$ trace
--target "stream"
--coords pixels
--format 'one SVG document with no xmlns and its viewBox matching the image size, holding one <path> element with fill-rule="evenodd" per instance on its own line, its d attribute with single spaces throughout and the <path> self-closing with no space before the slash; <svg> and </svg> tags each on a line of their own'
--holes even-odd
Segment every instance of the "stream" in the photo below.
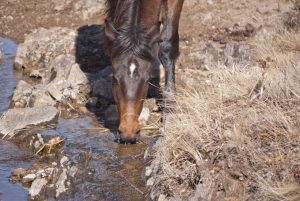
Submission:
<svg viewBox="0 0 300 201">
<path fill-rule="evenodd" d="M 61 136 L 65 139 L 64 143 L 63 152 L 69 159 L 71 163 L 76 164 L 79 169 L 80 174 L 76 175 L 73 183 L 67 193 L 57 200 L 128 200 L 132 201 L 147 200 L 145 190 L 145 179 L 143 175 L 144 165 L 144 152 L 149 143 L 154 143 L 148 138 L 142 137 L 139 143 L 133 145 L 119 144 L 114 142 L 115 136 L 111 131 L 103 133 L 94 128 L 99 128 L 99 122 L 94 114 L 90 113 L 85 115 L 80 115 L 73 118 L 68 118 L 60 117 L 55 128 L 41 131 L 41 135 L 50 135 Z M 11 142 L 0 140 L 0 201 L 23 201 L 29 199 L 28 190 L 19 183 L 14 184 L 9 182 L 9 177 L 12 171 L 17 168 L 28 168 L 37 160 L 30 153 Z M 14 57 L 17 45 L 13 41 L 0 37 L 0 47 L 3 51 L 3 59 L 0 65 L 0 115 L 9 108 L 12 94 L 18 79 L 13 70 L 13 65 Z M 42 196 L 47 198 L 47 195 Z"/>
</svg>

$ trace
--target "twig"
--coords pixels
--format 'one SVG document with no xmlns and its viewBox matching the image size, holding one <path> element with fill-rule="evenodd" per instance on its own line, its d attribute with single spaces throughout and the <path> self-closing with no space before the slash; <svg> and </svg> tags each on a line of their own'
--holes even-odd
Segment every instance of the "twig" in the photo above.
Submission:
<svg viewBox="0 0 300 201">
<path fill-rule="evenodd" d="M 148 125 L 150 126 L 144 126 L 140 129 L 143 130 L 159 130 L 159 127 L 155 126 L 154 126 Z"/>
<path fill-rule="evenodd" d="M 76 128 L 74 129 L 81 130 L 100 130 L 100 132 L 107 132 L 110 130 L 108 128 L 104 128 L 98 127 L 100 128 Z"/>
</svg>

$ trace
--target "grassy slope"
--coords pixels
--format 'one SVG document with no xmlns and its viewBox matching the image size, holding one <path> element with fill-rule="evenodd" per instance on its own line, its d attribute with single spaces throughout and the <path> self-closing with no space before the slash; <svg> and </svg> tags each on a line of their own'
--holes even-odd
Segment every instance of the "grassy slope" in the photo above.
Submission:
<svg viewBox="0 0 300 201">
<path fill-rule="evenodd" d="M 248 68 L 241 68 L 235 65 L 230 67 L 220 66 L 210 71 L 205 85 L 201 84 L 196 87 L 185 87 L 178 90 L 176 101 L 175 113 L 168 116 L 165 124 L 164 135 L 156 144 L 152 169 L 155 174 L 152 192 L 159 192 L 164 194 L 168 197 L 177 197 L 194 200 L 300 200 L 300 81 L 300 32 L 295 29 L 290 31 L 278 30 L 260 41 L 253 41 L 255 59 L 258 63 Z"/>
</svg>

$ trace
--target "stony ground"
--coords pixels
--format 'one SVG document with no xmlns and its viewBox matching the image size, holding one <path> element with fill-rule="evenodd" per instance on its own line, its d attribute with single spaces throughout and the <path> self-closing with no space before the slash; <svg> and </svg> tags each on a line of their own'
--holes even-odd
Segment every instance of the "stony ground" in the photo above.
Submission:
<svg viewBox="0 0 300 201">
<path fill-rule="evenodd" d="M 111 91 L 111 84 L 109 63 L 103 52 L 102 45 L 102 23 L 105 16 L 103 11 L 104 5 L 102 0 L 78 0 L 74 1 L 66 0 L 37 1 L 31 0 L 8 0 L 0 2 L 0 36 L 11 38 L 20 44 L 15 62 L 15 69 L 23 72 L 26 78 L 18 84 L 13 97 L 13 107 L 21 109 L 25 107 L 36 108 L 43 106 L 51 107 L 61 105 L 81 112 L 88 110 L 85 106 L 97 108 L 96 113 L 104 118 L 103 120 L 116 121 L 116 108 L 113 102 Z M 177 63 L 177 82 L 178 88 L 188 85 L 196 89 L 208 85 L 212 81 L 216 82 L 229 79 L 226 75 L 233 72 L 227 69 L 233 69 L 237 66 L 241 70 L 257 64 L 258 58 L 252 53 L 256 41 L 264 41 L 265 37 L 274 33 L 283 26 L 285 13 L 291 10 L 292 2 L 283 0 L 241 0 L 186 0 L 183 10 L 180 25 L 180 44 L 181 54 Z M 147 183 L 153 199 L 180 199 L 180 195 L 196 200 L 197 196 L 191 196 L 192 192 L 198 189 L 195 184 L 187 185 L 181 181 L 175 185 L 156 178 L 153 172 L 168 181 L 167 175 L 156 170 L 163 167 L 153 163 L 150 168 L 146 169 L 146 176 L 151 176 Z M 31 178 L 43 174 L 54 174 L 52 165 L 50 169 L 32 170 L 28 170 L 29 175 L 23 177 L 25 173 L 14 172 L 13 179 L 31 181 L 35 186 L 45 182 L 43 177 Z M 140 122 L 146 123 L 150 114 L 150 122 L 156 122 L 160 115 L 154 112 L 156 108 L 153 100 L 149 100 Z M 64 157 L 60 156 L 57 162 L 62 164 L 63 169 L 55 170 L 58 183 L 65 177 L 74 173 L 69 163 L 64 163 Z M 243 87 L 242 91 L 228 89 L 224 93 L 232 97 L 249 90 Z M 0 132 L 6 127 L 3 121 L 0 125 Z M 12 130 L 6 130 L 5 134 L 13 136 Z M 19 125 L 18 129 L 26 128 L 26 125 Z M 65 190 L 62 184 L 58 193 Z M 241 199 L 233 196 L 232 201 Z M 40 137 L 36 136 L 34 141 L 39 141 Z M 75 75 L 80 75 L 80 79 L 75 79 Z M 35 152 L 39 150 L 39 146 L 35 146 Z M 5 117 L 9 119 L 9 113 Z M 33 195 L 39 194 L 34 191 Z M 243 74 L 239 79 L 243 79 Z M 243 80 L 238 81 L 243 84 Z M 29 111 L 28 115 L 32 115 Z"/>
</svg>

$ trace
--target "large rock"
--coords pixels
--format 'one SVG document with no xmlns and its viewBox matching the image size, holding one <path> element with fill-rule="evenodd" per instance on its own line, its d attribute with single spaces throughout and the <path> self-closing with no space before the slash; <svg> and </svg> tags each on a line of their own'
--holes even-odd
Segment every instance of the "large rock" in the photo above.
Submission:
<svg viewBox="0 0 300 201">
<path fill-rule="evenodd" d="M 42 28 L 35 30 L 25 38 L 25 42 L 19 46 L 17 52 L 15 60 L 15 68 L 25 68 L 30 76 L 42 80 L 39 84 L 31 86 L 21 81 L 17 88 L 14 97 L 15 107 L 32 107 L 45 105 L 52 106 L 59 102 L 65 102 L 74 99 L 77 103 L 86 104 L 91 88 L 93 88 L 92 96 L 97 97 L 101 97 L 113 102 L 111 72 L 111 67 L 109 67 L 109 60 L 105 55 L 102 45 L 103 29 L 101 26 L 93 25 L 91 26 L 85 26 L 80 28 L 76 31 L 66 28 L 61 28 L 57 27 L 49 29 Z M 66 6 L 65 4 L 77 2 L 81 2 L 83 7 L 81 0 L 72 2 L 63 0 L 62 2 L 57 1 L 53 1 L 58 8 Z M 83 4 L 93 4 L 89 0 Z"/>
<path fill-rule="evenodd" d="M 62 101 L 70 99 L 76 100 L 79 102 L 83 102 L 87 100 L 87 96 L 90 91 L 88 87 L 89 81 L 87 77 L 82 71 L 79 66 L 76 62 L 74 56 L 70 55 L 60 55 L 52 62 L 48 71 L 47 76 L 44 81 L 44 84 L 46 84 L 46 89 L 49 93 L 53 97 L 58 101 Z"/>
<path fill-rule="evenodd" d="M 41 28 L 35 30 L 30 34 L 26 35 L 24 43 L 19 45 L 16 53 L 15 62 L 15 68 L 19 69 L 24 68 L 34 68 L 38 69 L 41 68 L 45 68 L 53 59 L 59 55 L 71 53 L 75 51 L 75 43 L 77 35 L 76 31 L 66 28 L 61 28 L 57 27 L 49 29 Z"/>
<path fill-rule="evenodd" d="M 7 134 L 8 135 L 12 137 L 16 132 L 17 131 L 25 128 L 30 125 L 37 125 L 42 123 L 46 123 L 52 121 L 57 116 L 58 112 L 58 111 L 55 107 L 49 106 L 48 107 L 42 106 L 44 107 L 24 108 L 20 108 L 10 109 L 1 116 L 0 121 L 0 133 L 4 135 L 4 138 Z"/>
</svg>

